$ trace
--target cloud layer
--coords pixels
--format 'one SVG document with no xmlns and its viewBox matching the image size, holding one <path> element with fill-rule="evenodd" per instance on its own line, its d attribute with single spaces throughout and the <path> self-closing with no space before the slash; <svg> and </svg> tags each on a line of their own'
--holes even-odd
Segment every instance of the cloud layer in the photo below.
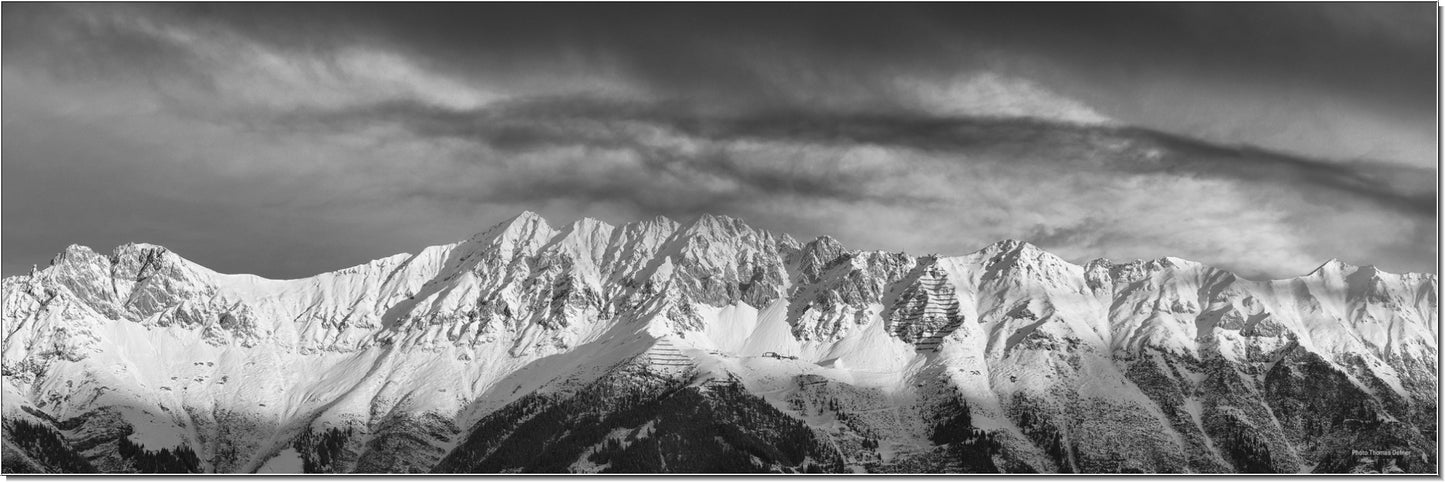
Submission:
<svg viewBox="0 0 1445 482">
<path fill-rule="evenodd" d="M 489 11 L 383 7 L 262 6 L 252 13 L 212 7 L 5 5 L 3 175 L 5 274 L 16 274 L 74 242 L 106 247 L 130 241 L 156 242 L 223 271 L 293 278 L 458 239 L 527 208 L 560 223 L 588 215 L 619 223 L 660 214 L 686 219 L 705 212 L 728 214 L 802 238 L 828 233 L 857 248 L 962 254 L 1003 238 L 1027 239 L 1070 259 L 1181 256 L 1264 278 L 1300 275 L 1332 256 L 1397 271 L 1435 271 L 1436 169 L 1417 154 L 1434 150 L 1413 131 L 1415 98 L 1394 99 L 1414 86 L 1416 37 L 1389 8 L 1349 17 L 1333 7 L 1292 13 L 1331 19 L 1339 39 L 1378 38 L 1314 64 L 1297 58 L 1312 51 L 1289 33 L 1321 35 L 1271 7 L 1255 16 L 1288 28 L 1281 32 L 1250 24 L 1279 42 L 1264 58 L 1224 59 L 1194 38 L 1175 39 L 1177 51 L 1225 67 L 1220 78 L 1251 79 L 1247 94 L 1207 96 L 1230 83 L 1200 81 L 1168 101 L 1146 96 L 1181 91 L 1178 81 L 1195 66 L 1138 74 L 1141 91 L 1124 96 L 1107 80 L 1118 72 L 1071 68 L 1073 55 L 1110 65 L 1124 60 L 1097 52 L 1149 32 L 1109 35 L 1040 21 L 1033 37 L 993 31 L 993 44 L 961 33 L 970 22 L 947 23 L 956 13 L 853 6 L 822 20 L 803 7 L 657 7 L 624 19 L 604 6 L 566 7 L 589 11 Z M 1317 82 L 1261 122 L 1252 107 L 1235 118 L 1211 105 L 1254 102 L 1328 62 L 1358 58 L 1362 65 L 1395 68 L 1390 94 L 1370 94 L 1373 80 Z M 1146 6 L 1128 12 L 1155 34 L 1200 30 L 1229 9 L 1174 16 Z M 1391 150 L 1340 135 L 1345 155 L 1316 155 L 1321 132 L 1347 128 L 1390 132 Z M 1287 126 L 1255 137 L 1233 135 L 1228 123 Z M 1021 14 L 979 5 L 977 15 L 1008 19 Z M 1129 54 L 1148 61 L 1165 55 L 1144 46 Z M 1391 64 L 1368 55 L 1382 49 L 1404 59 Z M 1326 115 L 1297 117 L 1299 104 Z"/>
</svg>

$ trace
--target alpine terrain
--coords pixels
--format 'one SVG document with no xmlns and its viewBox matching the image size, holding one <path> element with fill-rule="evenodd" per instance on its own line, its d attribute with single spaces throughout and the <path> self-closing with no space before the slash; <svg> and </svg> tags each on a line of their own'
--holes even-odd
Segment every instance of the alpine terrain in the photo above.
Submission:
<svg viewBox="0 0 1445 482">
<path fill-rule="evenodd" d="M 1074 265 L 1028 243 L 1006 240 L 956 258 L 853 250 L 826 236 L 804 243 L 719 215 L 681 223 L 661 217 L 616 227 L 590 218 L 556 227 L 528 212 L 467 239 L 304 279 L 280 280 L 214 272 L 158 245 L 128 244 L 103 253 L 72 245 L 42 269 L 3 280 L 3 467 L 5 472 L 438 472 L 899 472 L 1200 473 L 1437 472 L 1438 282 L 1434 274 L 1398 274 L 1332 261 L 1299 278 L 1259 282 L 1181 258 Z"/>
</svg>

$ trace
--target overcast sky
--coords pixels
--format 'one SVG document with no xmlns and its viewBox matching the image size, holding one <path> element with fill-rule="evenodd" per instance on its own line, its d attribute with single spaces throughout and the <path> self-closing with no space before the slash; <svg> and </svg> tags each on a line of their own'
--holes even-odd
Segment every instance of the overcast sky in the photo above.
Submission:
<svg viewBox="0 0 1445 482">
<path fill-rule="evenodd" d="M 3 270 L 18 275 L 76 242 L 104 251 L 129 241 L 161 244 L 214 270 L 298 278 L 462 238 L 528 209 L 560 226 L 587 215 L 617 224 L 663 214 L 685 222 L 704 212 L 725 214 L 804 240 L 828 233 L 852 248 L 963 255 L 1004 238 L 1028 240 L 1073 261 L 1179 256 L 1261 277 L 1300 276 L 1332 257 L 1395 271 L 1436 272 L 1435 12 L 1433 4 L 697 4 L 248 4 L 216 5 L 39 4 L 3 3 Z"/>
</svg>

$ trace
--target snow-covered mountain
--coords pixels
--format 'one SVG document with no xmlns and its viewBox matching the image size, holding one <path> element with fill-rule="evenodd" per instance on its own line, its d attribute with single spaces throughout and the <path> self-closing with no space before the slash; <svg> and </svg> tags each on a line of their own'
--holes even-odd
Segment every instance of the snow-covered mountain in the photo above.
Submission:
<svg viewBox="0 0 1445 482">
<path fill-rule="evenodd" d="M 71 245 L 44 269 L 3 281 L 4 470 L 11 471 L 375 472 L 624 471 L 718 472 L 733 471 L 1281 472 L 1436 471 L 1438 283 L 1434 274 L 1397 274 L 1331 261 L 1305 276 L 1281 281 L 1254 281 L 1183 259 L 1072 264 L 1027 243 L 1007 240 L 958 258 L 850 250 L 827 236 L 803 244 L 720 215 L 681 224 L 663 217 L 617 226 L 587 218 L 559 228 L 528 212 L 467 239 L 304 279 L 282 280 L 217 273 L 156 245 L 128 244 L 106 254 Z"/>
</svg>

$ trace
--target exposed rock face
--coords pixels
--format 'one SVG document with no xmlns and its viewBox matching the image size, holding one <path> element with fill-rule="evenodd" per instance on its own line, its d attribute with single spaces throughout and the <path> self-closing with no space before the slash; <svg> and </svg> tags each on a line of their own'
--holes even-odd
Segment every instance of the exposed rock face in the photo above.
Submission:
<svg viewBox="0 0 1445 482">
<path fill-rule="evenodd" d="M 1435 275 L 1387 273 L 1332 261 L 1304 277 L 1256 282 L 1176 257 L 1120 264 L 1098 259 L 1080 267 L 1021 241 L 1003 241 L 966 256 L 943 257 L 849 250 L 827 236 L 803 244 L 723 216 L 706 216 L 684 225 L 662 217 L 615 227 L 589 218 L 557 229 L 535 214 L 526 213 L 466 240 L 294 281 L 215 273 L 158 246 L 131 244 L 106 255 L 72 245 L 41 271 L 3 280 L 5 469 L 36 471 L 689 471 L 747 470 L 786 471 L 1300 472 L 1395 471 L 1433 473 L 1436 469 L 1438 285 Z M 689 416 L 730 422 L 690 425 Z"/>
<path fill-rule="evenodd" d="M 927 260 L 916 268 L 916 280 L 906 285 L 887 318 L 886 328 L 892 334 L 902 340 L 920 347 L 933 348 L 946 336 L 958 328 L 966 320 L 961 313 L 954 286 L 948 282 L 946 274 L 935 266 L 934 260 Z"/>
</svg>

